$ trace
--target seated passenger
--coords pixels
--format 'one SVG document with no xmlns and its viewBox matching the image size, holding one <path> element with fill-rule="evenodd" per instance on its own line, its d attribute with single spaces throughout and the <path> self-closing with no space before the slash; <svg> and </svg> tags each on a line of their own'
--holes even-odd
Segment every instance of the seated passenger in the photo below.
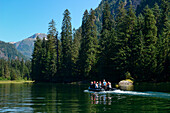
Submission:
<svg viewBox="0 0 170 113">
<path fill-rule="evenodd" d="M 94 81 L 93 84 L 93 88 L 95 88 L 96 81 Z"/>
<path fill-rule="evenodd" d="M 111 89 L 112 88 L 111 83 L 110 81 L 109 83 L 109 88 Z"/>
<path fill-rule="evenodd" d="M 93 88 L 93 81 L 91 81 L 90 88 Z"/>
<path fill-rule="evenodd" d="M 103 88 L 106 89 L 107 84 L 104 78 L 103 83 Z"/>
<path fill-rule="evenodd" d="M 111 84 L 112 83 L 108 81 L 107 85 L 107 89 L 111 89 L 112 88 Z"/>
<path fill-rule="evenodd" d="M 99 81 L 98 88 L 102 88 L 102 84 L 101 81 Z"/>
<path fill-rule="evenodd" d="M 95 88 L 98 88 L 98 81 L 95 85 Z"/>
</svg>

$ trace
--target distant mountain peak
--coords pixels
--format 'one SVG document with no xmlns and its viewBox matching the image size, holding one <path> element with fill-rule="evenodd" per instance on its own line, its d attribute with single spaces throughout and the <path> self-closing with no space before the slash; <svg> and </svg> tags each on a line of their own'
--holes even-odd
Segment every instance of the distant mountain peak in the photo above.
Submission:
<svg viewBox="0 0 170 113">
<path fill-rule="evenodd" d="M 36 40 L 37 36 L 41 39 L 43 39 L 45 37 L 46 40 L 47 38 L 47 34 L 43 33 L 36 33 L 31 36 L 27 38 L 25 38 L 25 39 L 15 43 L 14 44 L 18 51 L 19 51 L 24 55 L 30 58 L 31 58 L 32 53 L 34 48 L 34 41 Z"/>
<path fill-rule="evenodd" d="M 9 42 L 9 44 L 15 44 L 17 42 Z"/>
<path fill-rule="evenodd" d="M 27 38 L 31 38 L 36 39 L 37 37 L 38 35 L 41 40 L 43 37 L 47 38 L 47 34 L 43 33 L 35 33 L 35 34 Z"/>
</svg>

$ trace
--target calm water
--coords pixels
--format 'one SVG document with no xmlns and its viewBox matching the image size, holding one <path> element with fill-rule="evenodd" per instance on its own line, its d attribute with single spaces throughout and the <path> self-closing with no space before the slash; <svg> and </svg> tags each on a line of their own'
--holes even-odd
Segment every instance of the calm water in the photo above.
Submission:
<svg viewBox="0 0 170 113">
<path fill-rule="evenodd" d="M 136 84 L 133 91 L 122 91 L 118 90 L 107 93 L 99 93 L 89 92 L 85 89 L 87 89 L 88 85 L 81 85 L 59 84 L 49 84 L 45 83 L 37 84 L 27 84 L 0 84 L 0 112 L 21 112 L 19 113 L 28 112 L 26 113 L 35 112 L 45 112 L 49 113 L 53 112 L 60 113 L 74 113 L 78 112 L 89 113 L 103 112 L 128 113 L 144 113 L 148 112 L 153 113 L 159 113 L 159 112 L 163 113 L 170 112 L 170 83 L 154 84 L 147 84 L 149 83 L 141 84 Z"/>
</svg>

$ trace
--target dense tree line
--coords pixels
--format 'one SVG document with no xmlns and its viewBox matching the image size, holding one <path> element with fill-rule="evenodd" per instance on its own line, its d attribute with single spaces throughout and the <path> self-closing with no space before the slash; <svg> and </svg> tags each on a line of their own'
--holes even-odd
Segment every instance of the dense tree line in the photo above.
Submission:
<svg viewBox="0 0 170 113">
<path fill-rule="evenodd" d="M 9 61 L 2 59 L 0 59 L 0 80 L 31 80 L 30 74 L 31 70 L 31 63 L 30 61 L 18 60 L 20 59 L 12 60 L 7 60 Z"/>
<path fill-rule="evenodd" d="M 65 10 L 63 19 L 62 26 L 61 38 L 58 38 L 58 33 L 55 27 L 55 22 L 52 20 L 49 24 L 49 28 L 48 39 L 41 40 L 37 37 L 33 54 L 32 63 L 32 79 L 39 81 L 62 82 L 67 82 L 83 80 L 100 80 L 104 78 L 113 81 L 118 81 L 125 78 L 125 73 L 129 72 L 133 78 L 137 81 L 166 81 L 170 80 L 169 73 L 170 54 L 169 53 L 169 26 L 169 9 L 168 0 L 162 0 L 160 6 L 156 4 L 152 7 L 146 6 L 141 13 L 137 17 L 134 9 L 131 4 L 127 10 L 125 7 L 125 3 L 121 1 L 117 10 L 117 14 L 115 18 L 110 11 L 109 5 L 106 1 L 103 11 L 102 18 L 102 29 L 98 38 L 97 28 L 95 22 L 95 11 L 91 9 L 88 13 L 87 9 L 84 13 L 82 20 L 82 26 L 77 30 L 72 30 L 71 19 L 69 10 Z"/>
</svg>

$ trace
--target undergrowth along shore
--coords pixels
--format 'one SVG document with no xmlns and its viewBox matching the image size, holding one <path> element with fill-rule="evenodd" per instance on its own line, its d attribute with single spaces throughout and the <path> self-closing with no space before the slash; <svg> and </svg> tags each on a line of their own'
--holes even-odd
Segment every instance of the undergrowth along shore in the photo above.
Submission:
<svg viewBox="0 0 170 113">
<path fill-rule="evenodd" d="M 34 83 L 35 81 L 28 80 L 24 81 L 26 80 L 0 80 L 0 84 L 9 83 Z"/>
</svg>

